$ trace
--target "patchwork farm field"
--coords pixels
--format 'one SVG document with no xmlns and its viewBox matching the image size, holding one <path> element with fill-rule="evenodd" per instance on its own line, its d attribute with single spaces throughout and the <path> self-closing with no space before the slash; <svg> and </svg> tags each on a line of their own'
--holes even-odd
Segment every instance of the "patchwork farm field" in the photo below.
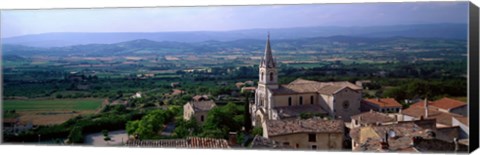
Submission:
<svg viewBox="0 0 480 155">
<path fill-rule="evenodd" d="M 64 111 L 74 111 L 91 110 L 95 110 L 101 106 L 103 99 L 91 98 L 86 98 L 82 99 L 42 99 L 20 100 L 3 100 L 3 110 L 30 111 L 50 111 L 48 110 L 57 111 L 59 110 Z"/>
<path fill-rule="evenodd" d="M 101 107 L 103 99 L 95 98 L 83 98 L 79 99 L 39 99 L 17 100 L 3 100 L 3 110 L 15 110 L 19 116 L 20 122 L 29 123 L 36 125 L 47 125 L 63 123 L 64 122 L 71 118 L 78 116 L 78 115 L 91 114 L 95 113 L 97 109 Z"/>
</svg>

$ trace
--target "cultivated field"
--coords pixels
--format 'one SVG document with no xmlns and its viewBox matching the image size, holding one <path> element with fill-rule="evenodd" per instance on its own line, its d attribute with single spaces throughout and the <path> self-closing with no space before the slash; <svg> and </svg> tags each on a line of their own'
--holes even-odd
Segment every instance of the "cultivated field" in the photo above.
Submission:
<svg viewBox="0 0 480 155">
<path fill-rule="evenodd" d="M 83 98 L 79 99 L 39 99 L 17 100 L 3 100 L 3 110 L 15 110 L 20 116 L 20 121 L 26 123 L 30 122 L 36 125 L 40 125 L 57 124 L 65 122 L 69 119 L 79 115 L 96 113 L 94 112 L 101 107 L 103 99 L 93 98 Z"/>
</svg>

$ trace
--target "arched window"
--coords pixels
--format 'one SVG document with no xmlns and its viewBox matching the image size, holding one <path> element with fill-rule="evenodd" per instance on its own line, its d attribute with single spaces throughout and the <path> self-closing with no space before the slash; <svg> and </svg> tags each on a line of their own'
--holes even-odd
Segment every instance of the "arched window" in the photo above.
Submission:
<svg viewBox="0 0 480 155">
<path fill-rule="evenodd" d="M 261 71 L 261 76 L 260 81 L 263 81 L 264 75 L 263 71 L 262 73 Z"/>
<path fill-rule="evenodd" d="M 273 78 L 274 73 L 272 72 L 270 72 L 270 81 L 273 81 L 274 76 Z"/>
<path fill-rule="evenodd" d="M 310 96 L 310 103 L 313 104 L 314 104 L 314 96 Z"/>
<path fill-rule="evenodd" d="M 288 99 L 288 106 L 291 106 L 292 104 L 292 100 L 290 96 Z"/>
<path fill-rule="evenodd" d="M 299 104 L 302 105 L 303 103 L 303 97 L 301 95 L 299 99 Z"/>
</svg>

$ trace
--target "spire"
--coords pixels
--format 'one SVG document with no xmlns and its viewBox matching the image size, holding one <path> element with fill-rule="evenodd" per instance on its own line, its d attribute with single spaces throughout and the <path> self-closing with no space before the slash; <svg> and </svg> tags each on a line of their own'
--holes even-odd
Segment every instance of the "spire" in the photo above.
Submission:
<svg viewBox="0 0 480 155">
<path fill-rule="evenodd" d="M 275 67 L 275 62 L 272 55 L 272 52 L 270 44 L 270 33 L 268 33 L 267 38 L 266 46 L 265 49 L 265 53 L 264 57 L 262 61 L 262 65 L 267 67 L 270 68 Z"/>
</svg>

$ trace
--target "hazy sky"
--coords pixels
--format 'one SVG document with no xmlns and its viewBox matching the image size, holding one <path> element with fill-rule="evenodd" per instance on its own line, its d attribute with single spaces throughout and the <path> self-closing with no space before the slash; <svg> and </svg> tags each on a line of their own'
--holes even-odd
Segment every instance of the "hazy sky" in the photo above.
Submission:
<svg viewBox="0 0 480 155">
<path fill-rule="evenodd" d="M 467 23 L 468 11 L 468 2 L 422 2 L 420 3 L 381 3 L 359 4 L 333 4 L 299 5 L 250 6 L 196 7 L 177 7 L 102 9 L 67 9 L 45 10 L 9 10 L 1 12 L 1 38 L 23 35 L 56 32 L 154 32 L 177 31 L 218 31 L 257 28 L 272 28 L 318 26 L 361 26 L 384 25 L 411 24 L 442 23 Z"/>
</svg>

